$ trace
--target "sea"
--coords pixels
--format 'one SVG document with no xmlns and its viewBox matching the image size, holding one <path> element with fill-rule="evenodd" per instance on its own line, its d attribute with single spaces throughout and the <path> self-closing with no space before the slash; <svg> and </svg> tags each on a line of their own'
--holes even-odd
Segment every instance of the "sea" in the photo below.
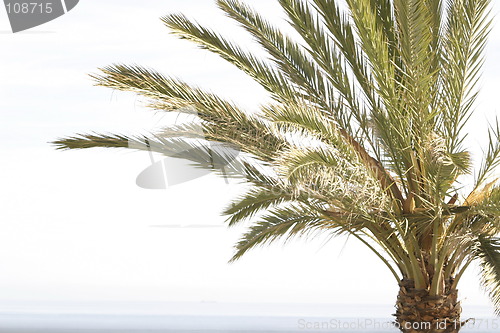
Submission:
<svg viewBox="0 0 500 333">
<path fill-rule="evenodd" d="M 392 305 L 324 304 L 290 304 L 194 302 L 81 302 L 77 303 L 51 302 L 26 303 L 20 302 L 0 302 L 0 333 L 168 333 L 174 332 L 185 333 L 199 333 L 203 332 L 226 333 L 328 332 L 359 332 L 382 333 L 399 332 L 390 315 L 394 309 Z M 490 307 L 472 306 L 466 308 L 461 319 L 470 319 L 461 331 L 481 333 L 492 332 L 500 332 L 500 318 L 495 317 Z"/>
</svg>

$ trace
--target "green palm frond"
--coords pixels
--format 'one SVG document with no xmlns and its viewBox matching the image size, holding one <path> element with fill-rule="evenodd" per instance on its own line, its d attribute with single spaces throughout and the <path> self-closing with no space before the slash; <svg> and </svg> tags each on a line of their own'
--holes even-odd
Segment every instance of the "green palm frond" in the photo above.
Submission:
<svg viewBox="0 0 500 333">
<path fill-rule="evenodd" d="M 354 29 L 350 20 L 349 14 L 342 12 L 339 7 L 336 1 L 326 0 L 313 0 L 314 7 L 318 11 L 318 15 L 324 20 L 326 30 L 331 34 L 333 43 L 340 51 L 343 57 L 347 63 L 362 91 L 373 109 L 379 106 L 377 98 L 374 91 L 374 83 L 365 58 L 359 44 L 356 39 Z M 363 117 L 359 115 L 357 120 L 360 121 Z"/>
<path fill-rule="evenodd" d="M 254 185 L 245 193 L 234 201 L 223 211 L 223 215 L 228 215 L 227 221 L 229 226 L 233 226 L 245 220 L 249 220 L 254 217 L 257 213 L 267 210 L 271 207 L 278 207 L 284 204 L 299 203 L 305 205 L 311 205 L 321 211 L 324 209 L 317 207 L 321 203 L 327 205 L 327 200 L 318 195 L 316 195 L 303 191 L 298 193 L 293 189 L 277 179 L 265 184 L 253 181 Z"/>
<path fill-rule="evenodd" d="M 128 148 L 136 150 L 149 151 L 162 154 L 171 157 L 184 158 L 203 165 L 208 165 L 212 155 L 215 151 L 208 142 L 204 143 L 200 140 L 192 141 L 176 138 L 166 138 L 152 135 L 148 136 L 134 136 L 106 134 L 83 134 L 55 141 L 54 144 L 57 149 L 77 149 L 100 148 Z M 228 161 L 224 156 L 232 155 L 234 160 L 234 154 L 226 153 L 228 154 L 220 153 L 220 159 Z M 229 145 L 225 148 L 230 149 Z"/>
<path fill-rule="evenodd" d="M 288 77 L 290 81 L 294 83 L 298 91 L 302 90 L 304 94 L 304 98 L 328 108 L 330 102 L 329 97 L 326 93 L 333 91 L 326 86 L 327 80 L 317 67 L 307 56 L 304 52 L 301 46 L 294 42 L 288 37 L 283 35 L 281 31 L 245 4 L 239 1 L 231 0 L 218 0 L 219 6 L 228 16 L 236 21 L 252 35 L 269 54 L 271 58 L 279 67 L 282 73 Z"/>
<path fill-rule="evenodd" d="M 475 89 L 483 62 L 483 53 L 491 23 L 489 16 L 489 0 L 482 0 L 464 1 L 454 0 L 448 2 L 448 19 L 444 30 L 445 36 L 443 43 L 443 54 L 440 65 L 444 69 L 440 71 L 442 91 L 441 102 L 441 129 L 447 139 L 449 150 L 452 152 L 458 149 L 464 138 L 462 130 L 470 115 L 477 93 Z"/>
<path fill-rule="evenodd" d="M 252 188 L 236 201 L 232 203 L 223 211 L 223 215 L 228 215 L 229 217 L 227 221 L 229 226 L 232 226 L 244 220 L 249 219 L 254 216 L 257 212 L 268 209 L 269 207 L 281 204 L 286 200 L 291 200 L 293 199 L 291 194 L 284 192 L 283 188 L 276 186 L 274 187 L 256 187 Z"/>
<path fill-rule="evenodd" d="M 233 104 L 215 95 L 190 86 L 183 82 L 166 77 L 154 71 L 136 66 L 115 65 L 101 70 L 103 74 L 93 76 L 98 85 L 125 91 L 132 91 L 152 100 L 149 105 L 153 108 L 165 111 L 174 111 L 184 113 L 195 114 L 206 123 L 204 127 L 206 137 L 212 140 L 230 143 L 236 145 L 242 150 L 269 160 L 281 147 L 286 145 L 286 141 L 279 137 L 275 136 L 265 123 L 254 117 L 250 117 Z"/>
<path fill-rule="evenodd" d="M 480 236 L 478 239 L 478 246 L 476 252 L 476 257 L 480 260 L 482 272 L 482 281 L 483 287 L 487 290 L 492 301 L 495 307 L 496 314 L 500 316 L 500 239 L 493 237 L 486 237 Z"/>
<path fill-rule="evenodd" d="M 297 97 L 297 92 L 290 87 L 284 74 L 269 64 L 257 58 L 216 33 L 190 20 L 181 14 L 172 14 L 162 18 L 163 23 L 170 28 L 173 33 L 184 39 L 189 40 L 197 44 L 204 49 L 208 50 L 217 54 L 253 78 L 272 94 L 274 98 L 280 101 L 293 100 Z"/>
<path fill-rule="evenodd" d="M 325 72 L 329 81 L 349 107 L 355 118 L 358 122 L 362 122 L 364 118 L 364 111 L 361 107 L 361 104 L 353 91 L 351 82 L 343 64 L 341 56 L 331 39 L 327 34 L 325 30 L 314 16 L 311 6 L 304 2 L 299 0 L 278 0 L 288 16 L 292 25 L 308 46 L 306 49 L 310 55 L 321 69 Z M 344 123 L 343 128 L 353 137 L 353 129 L 351 123 Z M 341 118 L 336 120 L 341 123 Z"/>
<path fill-rule="evenodd" d="M 135 138 L 128 136 L 116 134 L 112 134 L 108 135 L 95 133 L 96 134 L 85 134 L 59 139 L 52 142 L 55 147 L 60 150 L 71 149 L 103 148 L 129 148 L 131 140 L 140 143 L 136 146 L 139 147 L 143 150 L 150 150 L 147 143 L 146 144 L 147 139 L 143 140 L 140 138 Z"/>
<path fill-rule="evenodd" d="M 386 104 L 394 103 L 395 80 L 393 80 L 395 72 L 394 62 L 392 61 L 389 49 L 391 45 L 385 32 L 384 26 L 377 17 L 376 9 L 371 6 L 371 0 L 347 0 L 346 2 L 349 8 L 358 37 L 361 41 L 360 45 L 369 61 L 371 71 L 376 83 L 376 87 L 379 94 Z"/>
<path fill-rule="evenodd" d="M 438 44 L 435 37 L 440 35 L 433 30 L 433 12 L 429 10 L 429 2 L 417 0 L 405 1 L 397 0 L 394 3 L 399 43 L 397 64 L 398 86 L 399 101 L 403 101 L 396 104 L 396 108 L 402 112 L 401 116 L 410 119 L 410 129 L 417 138 L 425 138 L 433 131 L 435 122 L 436 110 L 432 108 L 437 94 L 436 86 L 438 78 L 437 60 L 439 55 Z"/>
<path fill-rule="evenodd" d="M 77 149 L 100 148 L 125 148 L 142 151 L 146 151 L 158 153 L 170 157 L 184 159 L 192 162 L 194 167 L 215 171 L 227 177 L 235 177 L 250 181 L 254 180 L 253 175 L 254 172 L 248 172 L 255 168 L 250 159 L 240 158 L 238 148 L 227 144 L 213 143 L 201 139 L 191 140 L 187 140 L 183 138 L 167 138 L 153 135 L 147 136 L 137 136 L 117 135 L 99 134 L 84 134 L 58 140 L 53 142 L 57 149 Z M 260 185 L 261 179 L 255 179 Z"/>
<path fill-rule="evenodd" d="M 491 126 L 488 132 L 488 148 L 484 157 L 479 171 L 476 177 L 475 188 L 482 186 L 492 175 L 495 170 L 500 164 L 500 124 L 498 119 L 496 119 L 495 127 Z"/>
<path fill-rule="evenodd" d="M 284 208 L 278 208 L 271 210 L 269 214 L 263 217 L 260 222 L 253 224 L 236 245 L 236 251 L 230 261 L 236 261 L 249 250 L 258 246 L 264 245 L 283 237 L 288 240 L 295 236 L 306 236 L 316 231 L 327 230 L 334 234 L 338 232 L 342 228 L 339 225 L 326 219 L 319 214 L 305 207 L 294 205 Z"/>
</svg>

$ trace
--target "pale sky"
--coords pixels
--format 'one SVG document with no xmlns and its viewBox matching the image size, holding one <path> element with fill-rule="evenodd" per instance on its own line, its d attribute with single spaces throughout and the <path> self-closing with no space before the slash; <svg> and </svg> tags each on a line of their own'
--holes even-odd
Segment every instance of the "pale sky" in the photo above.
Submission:
<svg viewBox="0 0 500 333">
<path fill-rule="evenodd" d="M 130 64 L 137 63 L 206 87 L 251 109 L 267 98 L 264 91 L 244 75 L 218 58 L 170 35 L 158 17 L 173 12 L 183 12 L 244 43 L 249 39 L 220 13 L 212 0 L 82 1 L 69 13 L 53 21 L 22 33 L 12 34 L 4 8 L 0 8 L 0 150 L 2 158 L 0 178 L 0 303 L 56 301 L 138 301 L 195 302 L 346 303 L 385 304 L 389 309 L 394 304 L 398 287 L 384 265 L 371 253 L 352 240 L 338 238 L 327 242 L 323 239 L 307 242 L 293 242 L 284 246 L 277 244 L 253 251 L 234 264 L 227 263 L 244 226 L 227 230 L 219 213 L 242 188 L 211 175 L 163 190 L 145 190 L 136 186 L 135 177 L 151 163 L 148 154 L 121 150 L 56 151 L 46 142 L 78 132 L 144 133 L 175 119 L 146 110 L 134 95 L 93 86 L 87 74 L 114 62 Z M 477 114 L 472 119 L 470 144 L 476 156 L 481 156 L 476 144 L 485 139 L 485 118 L 492 119 L 498 112 L 496 101 L 500 84 L 500 27 L 496 23 L 490 38 Z M 476 270 L 472 269 L 459 286 L 466 311 L 468 305 L 490 305 L 476 282 Z M 280 14 L 275 1 L 253 0 L 251 4 L 278 23 Z M 205 228 L 188 228 L 190 224 L 213 226 Z M 157 227 L 180 224 L 183 228 Z"/>
</svg>

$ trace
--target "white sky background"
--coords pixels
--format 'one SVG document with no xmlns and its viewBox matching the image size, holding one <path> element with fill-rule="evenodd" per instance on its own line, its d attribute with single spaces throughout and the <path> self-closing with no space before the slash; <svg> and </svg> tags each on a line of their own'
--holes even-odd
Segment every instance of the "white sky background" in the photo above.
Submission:
<svg viewBox="0 0 500 333">
<path fill-rule="evenodd" d="M 82 1 L 67 15 L 23 33 L 12 34 L 3 6 L 0 13 L 0 302 L 75 301 L 185 301 L 311 303 L 353 303 L 386 304 L 389 312 L 396 298 L 397 287 L 391 275 L 377 258 L 354 241 L 340 238 L 325 244 L 324 240 L 291 243 L 284 247 L 278 244 L 250 252 L 235 264 L 226 264 L 243 228 L 226 229 L 219 213 L 242 188 L 211 175 L 164 190 L 145 190 L 136 186 L 135 177 L 150 164 L 149 154 L 120 150 L 55 151 L 47 142 L 63 136 L 84 132 L 144 133 L 166 123 L 169 118 L 146 110 L 134 95 L 93 86 L 87 74 L 114 62 L 130 64 L 137 63 L 209 88 L 250 108 L 265 100 L 267 94 L 250 79 L 217 57 L 169 34 L 158 18 L 171 12 L 183 12 L 245 43 L 247 36 L 233 27 L 210 0 L 89 1 Z M 500 27 L 496 24 L 491 35 L 478 109 L 471 123 L 471 146 L 477 157 L 481 154 L 476 144 L 485 138 L 485 118 L 493 119 L 498 110 L 496 104 L 500 79 Z M 471 270 L 459 286 L 465 305 L 489 305 L 476 281 L 476 270 Z M 274 1 L 252 0 L 251 4 L 272 18 L 280 15 Z M 203 224 L 221 226 L 217 228 L 161 228 L 154 225 Z"/>
</svg>

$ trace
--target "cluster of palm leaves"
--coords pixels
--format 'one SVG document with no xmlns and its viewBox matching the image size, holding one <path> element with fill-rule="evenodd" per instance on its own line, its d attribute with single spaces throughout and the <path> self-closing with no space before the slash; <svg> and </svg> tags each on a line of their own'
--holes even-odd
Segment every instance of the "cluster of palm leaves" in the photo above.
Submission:
<svg viewBox="0 0 500 333">
<path fill-rule="evenodd" d="M 498 124 L 490 126 L 489 141 L 482 165 L 473 173 L 471 158 L 466 146 L 464 127 L 472 114 L 487 35 L 490 27 L 489 0 L 345 0 L 345 9 L 333 0 L 278 0 L 294 33 L 292 38 L 246 4 L 237 0 L 218 0 L 217 4 L 224 13 L 246 30 L 267 53 L 267 57 L 260 58 L 217 33 L 180 14 L 165 15 L 162 20 L 174 34 L 218 55 L 250 76 L 269 92 L 272 102 L 262 105 L 259 112 L 250 114 L 236 104 L 200 88 L 139 66 L 113 65 L 93 76 L 98 85 L 140 94 L 154 110 L 195 114 L 195 120 L 145 136 L 84 134 L 55 141 L 59 148 L 119 147 L 149 150 L 190 160 L 197 166 L 242 179 L 252 185 L 246 193 L 229 205 L 225 212 L 230 226 L 250 220 L 249 228 L 236 245 L 235 261 L 250 249 L 280 239 L 321 233 L 350 235 L 368 246 L 388 267 L 398 282 L 404 279 L 414 281 L 415 288 L 428 289 L 431 295 L 442 295 L 447 284 L 454 288 L 471 262 L 479 259 L 483 272 L 483 283 L 500 311 L 500 240 L 497 236 L 500 226 L 500 189 L 493 178 L 495 169 L 500 163 L 500 130 Z M 202 126 L 203 136 L 197 129 Z"/>
</svg>

